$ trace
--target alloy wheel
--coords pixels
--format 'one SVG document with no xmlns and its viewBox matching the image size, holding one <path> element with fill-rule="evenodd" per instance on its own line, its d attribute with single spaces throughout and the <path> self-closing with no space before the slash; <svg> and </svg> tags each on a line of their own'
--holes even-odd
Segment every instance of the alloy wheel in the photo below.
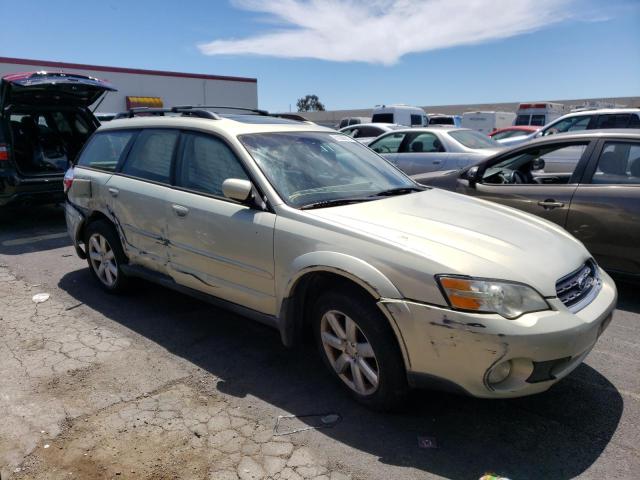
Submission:
<svg viewBox="0 0 640 480">
<path fill-rule="evenodd" d="M 99 233 L 94 233 L 89 240 L 89 257 L 94 271 L 102 283 L 109 287 L 113 287 L 118 278 L 118 268 L 114 252 L 106 238 Z"/>
<path fill-rule="evenodd" d="M 330 310 L 323 315 L 320 323 L 322 344 L 326 355 L 330 363 L 342 381 L 351 389 L 360 395 L 369 395 L 377 391 L 379 380 L 379 366 L 373 348 L 356 322 L 346 314 L 337 310 Z"/>
</svg>

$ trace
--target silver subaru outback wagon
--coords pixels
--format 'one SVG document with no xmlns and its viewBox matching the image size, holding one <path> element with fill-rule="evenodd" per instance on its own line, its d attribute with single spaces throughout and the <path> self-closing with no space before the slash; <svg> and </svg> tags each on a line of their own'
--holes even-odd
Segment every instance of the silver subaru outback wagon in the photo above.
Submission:
<svg viewBox="0 0 640 480">
<path fill-rule="evenodd" d="M 201 114 L 192 110 L 177 116 L 131 118 L 111 121 L 96 132 L 65 177 L 67 225 L 78 254 L 87 260 L 92 274 L 105 290 L 117 293 L 135 276 L 214 302 L 279 329 L 284 345 L 294 345 L 306 328 L 311 328 L 321 356 L 338 381 L 359 401 L 375 409 L 397 406 L 410 387 L 442 386 L 479 397 L 508 398 L 543 392 L 580 365 L 608 324 L 617 299 L 616 286 L 580 242 L 555 224 L 507 207 L 417 184 L 381 157 L 348 136 L 321 127 L 263 116 Z"/>
</svg>

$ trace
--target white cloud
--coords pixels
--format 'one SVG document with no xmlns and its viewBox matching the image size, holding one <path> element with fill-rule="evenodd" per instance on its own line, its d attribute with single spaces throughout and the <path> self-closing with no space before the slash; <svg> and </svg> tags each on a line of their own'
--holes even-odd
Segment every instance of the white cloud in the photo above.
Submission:
<svg viewBox="0 0 640 480">
<path fill-rule="evenodd" d="M 201 52 L 208 55 L 238 55 L 249 54 L 290 58 L 310 58 L 342 62 L 355 61 L 390 65 L 395 63 L 406 54 L 479 43 L 508 37 L 540 29 L 569 18 L 568 7 L 572 0 L 233 0 L 236 6 L 246 10 L 267 14 L 269 20 L 276 21 L 279 26 L 272 31 L 240 39 L 218 39 L 198 46 Z"/>
</svg>

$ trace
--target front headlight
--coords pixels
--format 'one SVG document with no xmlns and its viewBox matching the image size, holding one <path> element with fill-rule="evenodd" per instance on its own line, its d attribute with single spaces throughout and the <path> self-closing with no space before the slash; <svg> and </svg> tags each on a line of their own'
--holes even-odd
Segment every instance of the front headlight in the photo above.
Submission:
<svg viewBox="0 0 640 480">
<path fill-rule="evenodd" d="M 525 313 L 549 309 L 549 305 L 539 293 L 529 286 L 511 282 L 442 275 L 436 277 L 451 307 L 458 310 L 482 312 L 487 313 L 496 313 L 508 319 L 514 319 Z"/>
</svg>

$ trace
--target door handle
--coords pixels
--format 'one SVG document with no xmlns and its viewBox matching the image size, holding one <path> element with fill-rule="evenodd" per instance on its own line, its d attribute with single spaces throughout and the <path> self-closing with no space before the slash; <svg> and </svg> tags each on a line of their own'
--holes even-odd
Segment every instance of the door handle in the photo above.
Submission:
<svg viewBox="0 0 640 480">
<path fill-rule="evenodd" d="M 564 207 L 565 204 L 563 202 L 559 202 L 552 199 L 548 199 L 546 200 L 537 202 L 539 203 L 537 204 L 547 210 Z"/>
<path fill-rule="evenodd" d="M 108 190 L 112 197 L 117 197 L 119 193 L 119 190 L 115 188 L 111 187 L 109 187 Z"/>
<path fill-rule="evenodd" d="M 189 210 L 189 209 L 183 206 L 175 204 L 173 204 L 172 207 L 175 213 L 180 217 L 184 217 L 188 214 Z"/>
</svg>

